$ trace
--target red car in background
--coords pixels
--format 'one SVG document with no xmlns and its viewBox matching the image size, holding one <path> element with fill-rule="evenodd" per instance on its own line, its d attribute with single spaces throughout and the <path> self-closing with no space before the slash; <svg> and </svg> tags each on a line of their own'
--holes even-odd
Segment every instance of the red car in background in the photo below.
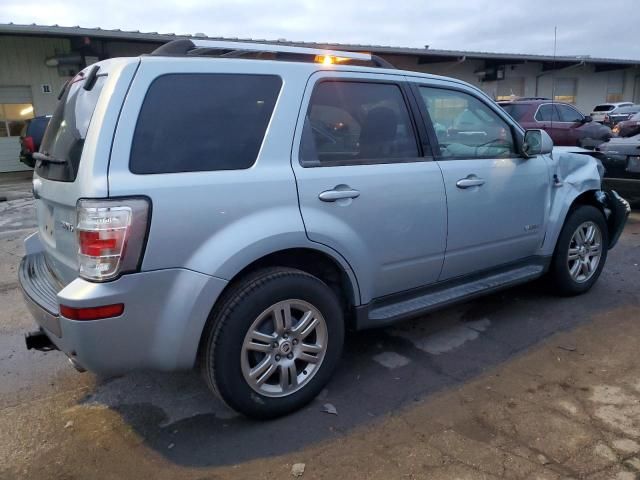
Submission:
<svg viewBox="0 0 640 480">
<path fill-rule="evenodd" d="M 592 121 L 591 117 L 583 114 L 573 106 L 569 104 L 552 101 L 548 99 L 520 99 L 507 102 L 499 102 L 499 105 L 525 129 L 543 129 L 549 134 L 557 146 L 577 146 L 593 149 L 598 145 L 609 140 L 612 136 L 611 128 Z"/>
</svg>

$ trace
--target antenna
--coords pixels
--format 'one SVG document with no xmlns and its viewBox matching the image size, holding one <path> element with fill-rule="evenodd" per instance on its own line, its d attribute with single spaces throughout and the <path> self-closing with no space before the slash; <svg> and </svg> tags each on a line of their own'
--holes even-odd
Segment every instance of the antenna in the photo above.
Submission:
<svg viewBox="0 0 640 480">
<path fill-rule="evenodd" d="M 552 77 L 552 91 L 551 102 L 552 106 L 551 119 L 551 129 L 553 129 L 553 117 L 556 112 L 554 102 L 555 104 L 555 93 L 556 85 L 555 81 L 556 65 L 557 43 L 557 24 L 554 28 L 554 39 L 553 54 Z"/>
</svg>

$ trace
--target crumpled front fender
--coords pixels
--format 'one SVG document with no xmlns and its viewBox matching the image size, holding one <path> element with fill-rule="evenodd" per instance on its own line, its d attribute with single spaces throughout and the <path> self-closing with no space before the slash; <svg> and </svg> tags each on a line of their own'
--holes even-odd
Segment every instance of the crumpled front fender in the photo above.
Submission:
<svg viewBox="0 0 640 480">
<path fill-rule="evenodd" d="M 594 152 L 579 148 L 571 147 L 554 147 L 551 161 L 552 187 L 548 226 L 544 244 L 542 250 L 543 255 L 551 255 L 555 249 L 556 243 L 571 207 L 577 202 L 595 205 L 602 209 L 607 221 L 609 233 L 609 248 L 613 247 L 618 240 L 630 211 L 629 204 L 614 191 L 603 191 L 601 186 L 604 169 L 600 160 L 592 156 Z"/>
</svg>

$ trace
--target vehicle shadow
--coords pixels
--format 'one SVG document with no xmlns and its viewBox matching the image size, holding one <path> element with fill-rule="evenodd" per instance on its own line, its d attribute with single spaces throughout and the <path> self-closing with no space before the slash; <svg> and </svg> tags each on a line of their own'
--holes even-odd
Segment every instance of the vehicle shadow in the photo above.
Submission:
<svg viewBox="0 0 640 480">
<path fill-rule="evenodd" d="M 466 381 L 526 350 L 556 332 L 572 328 L 589 320 L 593 315 L 622 306 L 620 301 L 637 302 L 637 297 L 621 295 L 626 272 L 605 269 L 601 279 L 587 296 L 563 298 L 552 296 L 542 281 L 498 293 L 437 312 L 390 328 L 354 333 L 348 336 L 342 361 L 333 379 L 320 397 L 300 411 L 280 419 L 262 422 L 247 419 L 230 410 L 210 394 L 196 373 L 166 374 L 140 372 L 102 382 L 80 403 L 105 405 L 118 412 L 143 440 L 145 444 L 175 464 L 199 467 L 229 465 L 257 458 L 283 454 L 299 450 L 313 443 L 329 440 L 415 402 L 423 400 L 433 393 Z M 336 407 L 337 415 L 323 412 L 326 403 Z"/>
</svg>

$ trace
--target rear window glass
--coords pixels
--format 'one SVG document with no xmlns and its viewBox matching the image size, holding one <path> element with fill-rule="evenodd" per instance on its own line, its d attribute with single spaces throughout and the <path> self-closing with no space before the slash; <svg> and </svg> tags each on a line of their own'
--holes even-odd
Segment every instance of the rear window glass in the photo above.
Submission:
<svg viewBox="0 0 640 480">
<path fill-rule="evenodd" d="M 521 121 L 526 113 L 531 107 L 527 104 L 501 104 L 501 106 L 513 119 L 517 121 Z"/>
<path fill-rule="evenodd" d="M 49 180 L 66 181 L 71 182 L 75 180 L 80 163 L 83 147 L 92 116 L 104 85 L 106 75 L 99 72 L 94 85 L 89 91 L 83 88 L 85 82 L 79 75 L 67 85 L 45 132 L 40 149 L 41 152 L 65 163 L 55 163 L 38 161 L 36 168 L 38 175 Z"/>
<path fill-rule="evenodd" d="M 256 160 L 282 84 L 281 77 L 270 75 L 216 74 L 170 74 L 158 78 L 151 85 L 144 101 L 136 126 L 130 159 L 130 171 L 137 174 L 149 174 L 244 169 L 251 167 Z"/>
<path fill-rule="evenodd" d="M 604 112 L 608 111 L 613 110 L 614 106 L 612 105 L 598 105 L 594 108 L 594 112 Z"/>
</svg>

